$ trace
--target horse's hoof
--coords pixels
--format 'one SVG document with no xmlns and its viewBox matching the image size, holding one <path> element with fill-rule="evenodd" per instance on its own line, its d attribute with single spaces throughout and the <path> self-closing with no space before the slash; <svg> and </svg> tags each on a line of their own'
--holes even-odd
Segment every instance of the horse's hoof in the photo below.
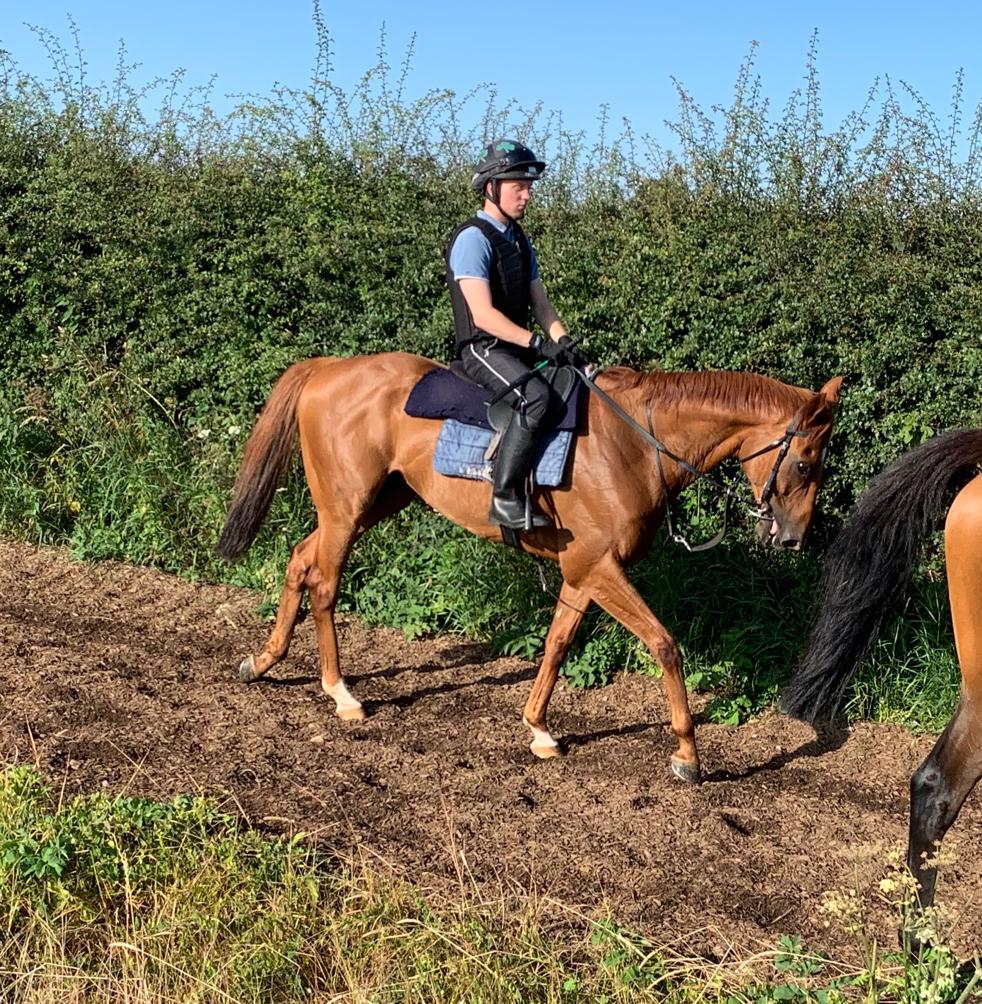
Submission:
<svg viewBox="0 0 982 1004">
<path fill-rule="evenodd" d="M 563 756 L 563 752 L 559 745 L 547 730 L 538 728 L 532 725 L 523 714 L 522 723 L 531 731 L 533 738 L 530 748 L 533 755 L 539 759 L 550 759 Z"/>
<path fill-rule="evenodd" d="M 366 717 L 366 713 L 362 705 L 340 708 L 335 711 L 336 716 L 345 721 L 363 721 Z"/>
<path fill-rule="evenodd" d="M 241 682 L 246 683 L 250 683 L 256 680 L 258 675 L 256 671 L 254 656 L 250 655 L 240 662 L 239 671 L 239 677 Z"/>
<path fill-rule="evenodd" d="M 671 762 L 671 772 L 674 776 L 687 783 L 692 784 L 698 784 L 701 779 L 701 771 L 698 764 L 691 764 L 672 757 Z"/>
</svg>

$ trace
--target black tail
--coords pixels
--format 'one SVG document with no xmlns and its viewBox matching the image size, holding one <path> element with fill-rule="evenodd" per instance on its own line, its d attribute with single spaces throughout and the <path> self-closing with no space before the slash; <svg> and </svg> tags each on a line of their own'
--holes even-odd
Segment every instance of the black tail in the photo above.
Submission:
<svg viewBox="0 0 982 1004">
<path fill-rule="evenodd" d="M 923 540 L 950 504 L 952 491 L 963 472 L 982 462 L 982 429 L 955 430 L 928 441 L 903 456 L 874 478 L 828 550 L 817 596 L 818 612 L 796 672 L 781 696 L 781 707 L 790 715 L 810 722 L 834 715 L 842 701 L 848 682 L 876 639 L 884 621 L 903 594 L 918 559 Z"/>
</svg>

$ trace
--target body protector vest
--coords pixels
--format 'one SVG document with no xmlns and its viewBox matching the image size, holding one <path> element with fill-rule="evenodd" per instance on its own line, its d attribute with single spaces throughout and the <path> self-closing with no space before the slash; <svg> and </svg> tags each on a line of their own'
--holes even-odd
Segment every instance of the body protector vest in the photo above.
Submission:
<svg viewBox="0 0 982 1004">
<path fill-rule="evenodd" d="M 458 235 L 468 227 L 477 226 L 490 242 L 492 255 L 489 279 L 491 304 L 519 326 L 527 329 L 529 320 L 531 272 L 531 251 L 528 239 L 516 221 L 511 224 L 516 240 L 511 242 L 492 224 L 478 216 L 466 221 L 453 232 L 447 246 L 446 259 L 446 276 L 452 302 L 457 353 L 472 341 L 491 336 L 475 325 L 468 306 L 450 269 L 449 260 L 450 250 Z"/>
</svg>

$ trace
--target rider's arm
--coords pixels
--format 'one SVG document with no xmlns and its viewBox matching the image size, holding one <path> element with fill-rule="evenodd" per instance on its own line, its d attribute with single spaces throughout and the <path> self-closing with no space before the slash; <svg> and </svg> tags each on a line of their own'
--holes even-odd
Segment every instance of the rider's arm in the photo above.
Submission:
<svg viewBox="0 0 982 1004">
<path fill-rule="evenodd" d="M 567 335 L 567 331 L 551 302 L 540 279 L 535 279 L 530 285 L 530 297 L 534 317 L 541 328 L 552 340 L 557 341 L 562 337 Z"/>
</svg>

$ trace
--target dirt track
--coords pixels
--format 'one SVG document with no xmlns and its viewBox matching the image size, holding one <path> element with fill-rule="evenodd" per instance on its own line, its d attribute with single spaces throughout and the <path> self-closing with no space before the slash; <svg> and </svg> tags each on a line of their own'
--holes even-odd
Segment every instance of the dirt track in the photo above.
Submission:
<svg viewBox="0 0 982 1004">
<path fill-rule="evenodd" d="M 242 655 L 261 648 L 267 629 L 257 614 L 257 596 L 228 587 L 198 586 L 155 571 L 116 564 L 72 565 L 64 552 L 0 541 L 0 752 L 6 762 L 38 762 L 74 791 L 105 790 L 165 798 L 182 791 L 231 794 L 250 818 L 277 829 L 301 828 L 332 848 L 362 846 L 423 887 L 456 886 L 462 869 L 490 891 L 530 889 L 595 916 L 607 901 L 618 919 L 654 939 L 709 958 L 773 946 L 780 933 L 801 933 L 809 946 L 849 957 L 855 946 L 817 910 L 824 890 L 875 886 L 887 849 L 905 841 L 908 777 L 933 742 L 895 728 L 865 725 L 824 736 L 778 715 L 764 715 L 739 728 L 700 724 L 698 729 L 706 780 L 693 789 L 669 778 L 666 762 L 673 747 L 660 681 L 626 674 L 604 689 L 585 692 L 557 687 L 550 722 L 569 752 L 562 761 L 534 762 L 519 717 L 535 668 L 521 659 L 492 657 L 482 647 L 451 638 L 406 642 L 400 633 L 342 622 L 341 651 L 350 682 L 370 713 L 364 724 L 342 724 L 318 689 L 311 622 L 302 623 L 289 658 L 261 683 L 241 685 L 235 670 Z M 939 883 L 939 899 L 957 918 L 954 945 L 962 956 L 982 949 L 982 798 L 972 797 L 945 844 L 958 858 Z M 873 926 L 891 944 L 891 921 L 882 907 L 873 909 Z"/>
</svg>

